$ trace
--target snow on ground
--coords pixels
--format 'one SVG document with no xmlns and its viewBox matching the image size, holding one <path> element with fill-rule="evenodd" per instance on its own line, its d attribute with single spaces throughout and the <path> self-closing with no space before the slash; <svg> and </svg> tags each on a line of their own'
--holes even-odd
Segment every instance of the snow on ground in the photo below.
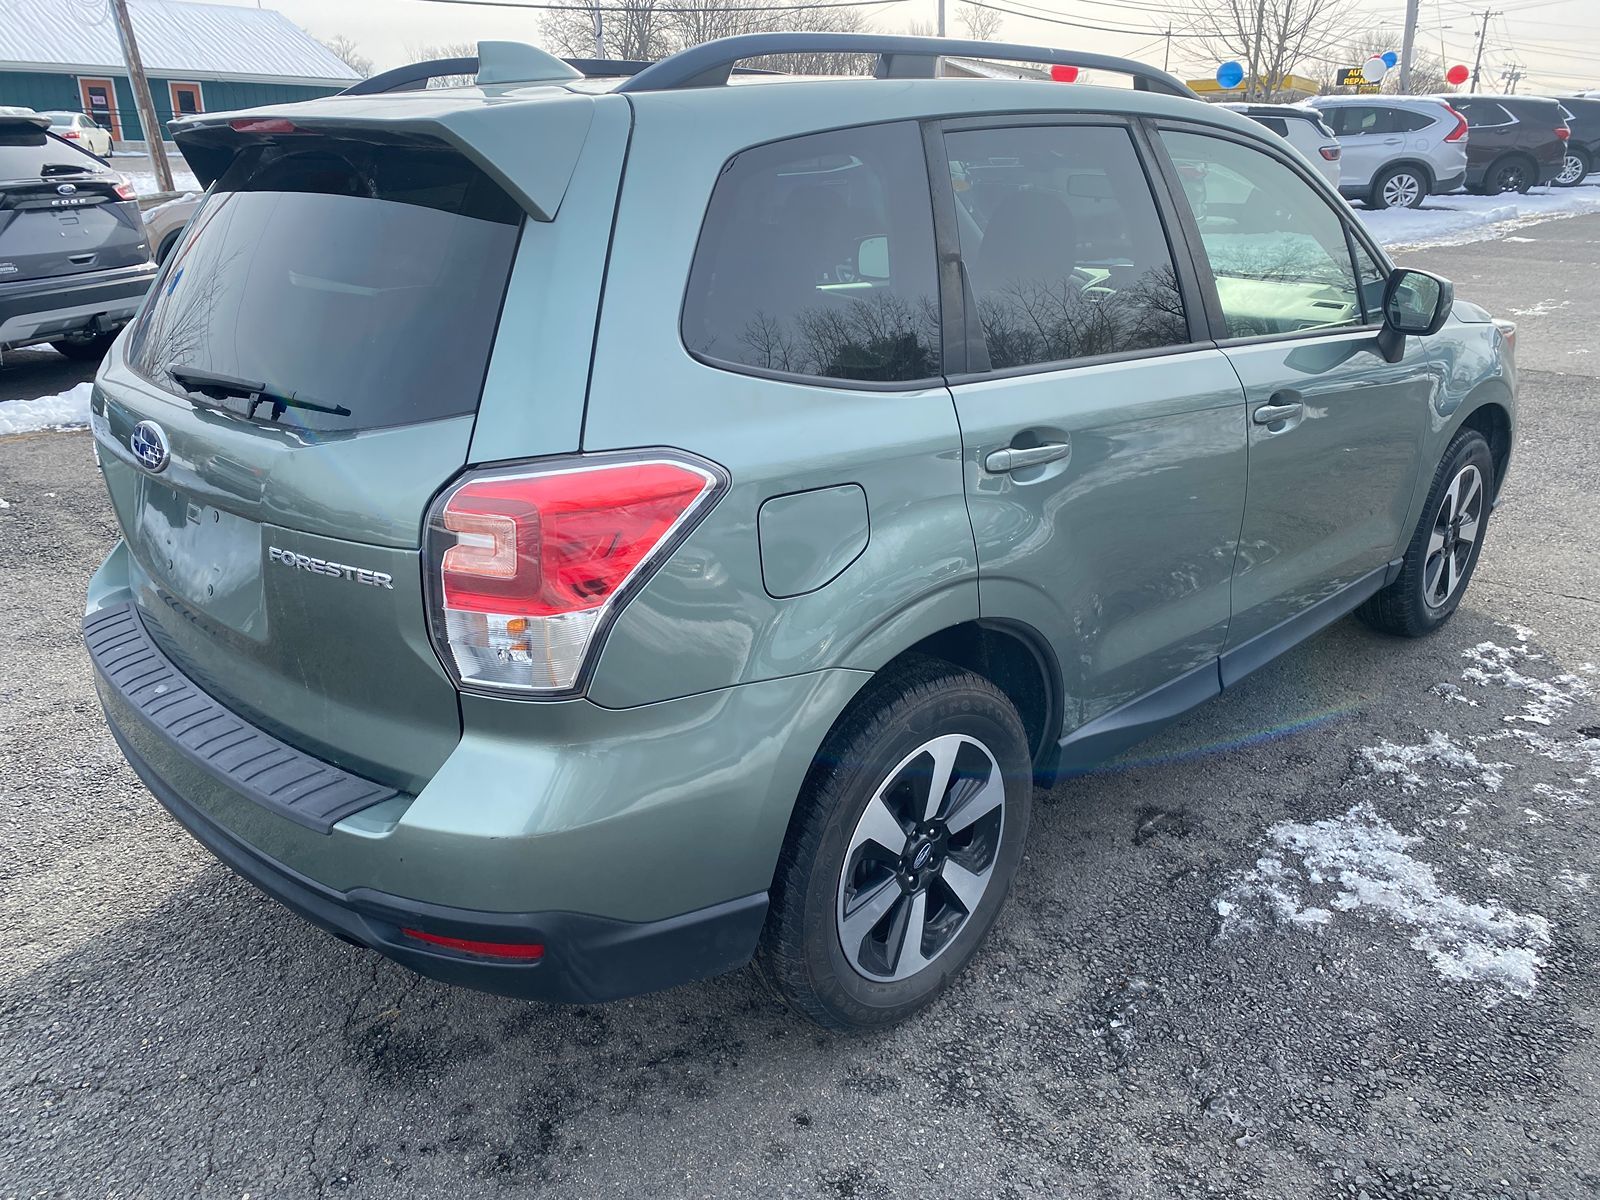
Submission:
<svg viewBox="0 0 1600 1200">
<path fill-rule="evenodd" d="M 1491 1001 L 1503 993 L 1525 997 L 1531 995 L 1551 941 L 1550 922 L 1538 914 L 1519 914 L 1491 900 L 1474 904 L 1444 890 L 1433 867 L 1409 853 L 1423 838 L 1399 832 L 1365 802 L 1335 818 L 1308 823 L 1284 821 L 1267 831 L 1268 846 L 1253 868 L 1238 873 L 1216 904 L 1226 934 L 1253 923 L 1251 912 L 1263 906 L 1276 921 L 1302 926 L 1330 924 L 1336 912 L 1362 911 L 1371 918 L 1391 921 L 1412 930 L 1411 946 L 1426 953 L 1437 970 L 1447 978 L 1486 985 Z"/>
<path fill-rule="evenodd" d="M 87 426 L 90 419 L 89 403 L 93 384 L 84 382 L 63 393 L 31 400 L 16 400 L 0 402 L 0 436 L 54 429 Z"/>
<path fill-rule="evenodd" d="M 125 172 L 138 195 L 154 195 L 161 191 L 153 172 Z M 180 170 L 173 170 L 174 187 L 179 192 L 198 192 L 202 190 L 196 178 L 191 172 Z"/>
<path fill-rule="evenodd" d="M 1420 209 L 1393 208 L 1382 211 L 1356 207 L 1356 213 L 1376 239 L 1386 246 L 1416 247 L 1459 244 L 1511 235 L 1520 227 L 1547 219 L 1600 212 L 1600 187 L 1593 184 L 1569 189 L 1545 188 L 1522 195 L 1511 193 L 1493 196 L 1458 194 L 1430 197 Z"/>
</svg>

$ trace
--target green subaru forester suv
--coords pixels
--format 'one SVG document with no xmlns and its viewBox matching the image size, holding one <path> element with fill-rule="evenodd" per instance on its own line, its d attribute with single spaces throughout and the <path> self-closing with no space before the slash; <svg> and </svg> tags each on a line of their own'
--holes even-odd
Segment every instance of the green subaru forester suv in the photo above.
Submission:
<svg viewBox="0 0 1600 1200">
<path fill-rule="evenodd" d="M 94 444 L 123 535 L 91 584 L 84 632 L 112 733 L 155 797 L 217 857 L 314 923 L 433 978 L 517 997 L 589 1003 L 679 984 L 751 961 L 796 1011 L 833 1028 L 885 1025 L 926 1006 L 980 949 L 1022 860 L 1034 784 L 1095 766 L 1353 609 L 1388 634 L 1423 635 L 1450 619 L 1470 578 L 1513 445 L 1514 333 L 1425 273 L 1394 269 L 1322 176 L 1280 139 L 1139 63 L 1044 48 L 863 35 L 792 34 L 729 38 L 650 64 L 559 61 L 525 45 L 485 42 L 478 57 L 398 69 L 331 99 L 178 121 L 176 139 L 208 193 L 93 387 Z M 946 55 L 1079 66 L 1133 88 L 941 75 Z M 875 77 L 797 80 L 737 63 L 812 51 L 873 56 Z M 428 76 L 476 71 L 475 87 L 424 88 Z"/>
</svg>

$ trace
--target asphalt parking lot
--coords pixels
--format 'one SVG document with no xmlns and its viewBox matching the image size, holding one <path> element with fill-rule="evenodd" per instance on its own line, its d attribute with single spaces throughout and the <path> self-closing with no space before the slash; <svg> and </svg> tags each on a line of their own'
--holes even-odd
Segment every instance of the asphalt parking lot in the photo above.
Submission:
<svg viewBox="0 0 1600 1200">
<path fill-rule="evenodd" d="M 1042 795 L 1016 895 L 975 967 L 921 1021 L 855 1039 L 822 1034 L 771 1002 L 748 972 L 605 1008 L 552 1009 L 447 989 L 306 927 L 217 864 L 173 824 L 125 767 L 101 721 L 77 630 L 85 580 L 116 535 L 83 432 L 0 438 L 0 621 L 9 632 L 0 692 L 0 1197 L 260 1197 L 939 1196 L 1595 1196 L 1600 1188 L 1600 598 L 1600 299 L 1600 216 L 1524 227 L 1509 239 L 1399 256 L 1455 278 L 1459 292 L 1521 322 L 1521 445 L 1476 578 L 1454 623 L 1426 641 L 1387 640 L 1345 620 L 1112 767 Z M 0 397 L 49 394 L 82 376 L 44 352 L 0 369 Z"/>
</svg>

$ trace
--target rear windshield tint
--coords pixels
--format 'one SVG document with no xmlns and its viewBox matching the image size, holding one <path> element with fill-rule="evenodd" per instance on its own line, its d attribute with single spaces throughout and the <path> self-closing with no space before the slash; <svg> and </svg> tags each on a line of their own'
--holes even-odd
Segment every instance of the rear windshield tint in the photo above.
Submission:
<svg viewBox="0 0 1600 1200">
<path fill-rule="evenodd" d="M 47 174 L 102 171 L 106 168 L 99 160 L 35 125 L 0 124 L 0 180 L 36 179 Z"/>
<path fill-rule="evenodd" d="M 250 147 L 231 166 L 193 216 L 165 268 L 130 344 L 129 365 L 157 385 L 180 394 L 188 389 L 173 375 L 197 373 L 263 384 L 283 405 L 251 404 L 247 396 L 211 395 L 210 402 L 312 431 L 347 431 L 435 420 L 476 410 L 520 228 L 522 211 L 478 169 L 453 151 L 322 138 Z"/>
</svg>

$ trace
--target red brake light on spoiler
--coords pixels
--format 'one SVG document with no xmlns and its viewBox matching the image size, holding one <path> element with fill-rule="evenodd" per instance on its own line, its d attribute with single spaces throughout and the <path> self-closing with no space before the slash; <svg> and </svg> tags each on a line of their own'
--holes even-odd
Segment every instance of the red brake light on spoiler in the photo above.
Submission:
<svg viewBox="0 0 1600 1200">
<path fill-rule="evenodd" d="M 703 515 L 723 486 L 723 478 L 708 466 L 672 454 L 590 457 L 468 475 L 437 501 L 429 522 L 431 607 L 436 644 L 446 665 L 464 685 L 523 694 L 555 694 L 575 688 L 607 618 L 662 561 L 681 534 Z"/>
<path fill-rule="evenodd" d="M 1451 143 L 1460 141 L 1468 136 L 1469 124 L 1464 114 L 1447 104 L 1445 106 L 1448 112 L 1456 121 L 1456 126 L 1443 140 Z"/>
<path fill-rule="evenodd" d="M 304 132 L 290 120 L 282 118 L 238 118 L 230 121 L 229 126 L 234 132 L 264 134 L 290 134 Z"/>
</svg>

